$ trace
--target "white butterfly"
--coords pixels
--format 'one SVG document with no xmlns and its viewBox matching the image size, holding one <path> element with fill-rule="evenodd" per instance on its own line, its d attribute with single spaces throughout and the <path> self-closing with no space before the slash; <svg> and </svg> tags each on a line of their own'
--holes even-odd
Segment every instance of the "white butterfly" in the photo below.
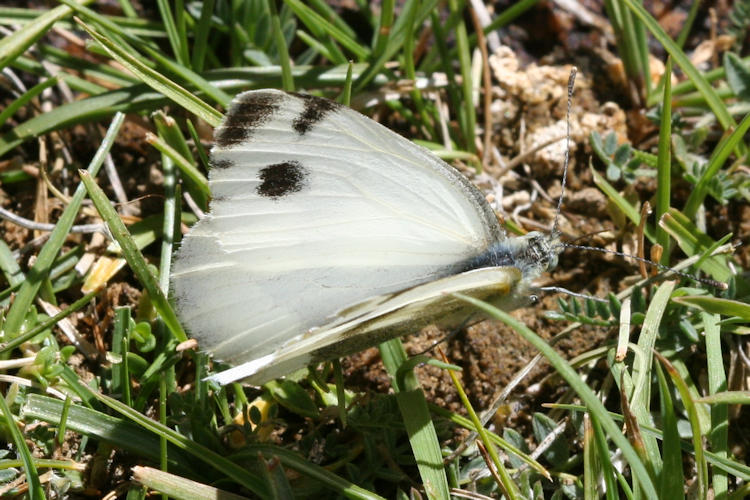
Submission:
<svg viewBox="0 0 750 500">
<path fill-rule="evenodd" d="M 190 230 L 176 256 L 171 281 L 177 313 L 190 333 L 198 339 L 200 347 L 236 366 L 211 377 L 222 384 L 242 379 L 257 385 L 313 363 L 349 354 L 393 337 L 413 332 L 437 320 L 451 328 L 463 323 L 473 311 L 447 293 L 466 293 L 509 309 L 528 299 L 530 282 L 556 263 L 559 247 L 557 236 L 532 233 L 520 238 L 507 238 L 485 198 L 463 175 L 422 147 L 416 145 L 361 114 L 326 99 L 271 90 L 244 92 L 235 98 L 222 124 L 216 129 L 210 176 L 211 211 Z"/>
</svg>

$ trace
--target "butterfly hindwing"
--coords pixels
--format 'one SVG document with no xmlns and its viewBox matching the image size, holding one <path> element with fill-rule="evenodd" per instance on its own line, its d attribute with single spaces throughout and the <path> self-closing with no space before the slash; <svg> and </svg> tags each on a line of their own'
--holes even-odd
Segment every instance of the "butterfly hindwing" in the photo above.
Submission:
<svg viewBox="0 0 750 500">
<path fill-rule="evenodd" d="M 172 276 L 172 289 L 179 316 L 203 349 L 211 351 L 216 358 L 236 363 L 271 355 L 291 339 L 329 322 L 338 311 L 372 297 L 400 291 L 455 273 L 460 266 L 505 237 L 484 197 L 459 173 L 432 154 L 355 111 L 321 98 L 264 90 L 238 94 L 222 124 L 216 129 L 210 176 L 211 213 L 199 221 L 186 236 L 177 255 Z"/>
<path fill-rule="evenodd" d="M 222 384 L 241 379 L 250 384 L 258 385 L 314 363 L 347 355 L 406 332 L 415 332 L 437 320 L 445 328 L 452 329 L 470 323 L 472 319 L 481 319 L 469 304 L 450 294 L 459 293 L 489 302 L 496 307 L 511 309 L 527 301 L 527 297 L 512 293 L 522 280 L 521 271 L 512 267 L 496 267 L 473 270 L 426 283 L 401 291 L 375 297 L 350 307 L 338 315 L 329 323 L 292 339 L 271 353 L 216 374 L 210 378 Z"/>
</svg>

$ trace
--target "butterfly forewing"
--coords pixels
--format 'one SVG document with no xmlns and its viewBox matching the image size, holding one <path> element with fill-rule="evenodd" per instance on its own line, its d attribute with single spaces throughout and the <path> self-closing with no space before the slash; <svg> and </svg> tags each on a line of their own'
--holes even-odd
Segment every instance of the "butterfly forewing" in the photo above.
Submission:
<svg viewBox="0 0 750 500">
<path fill-rule="evenodd" d="M 456 272 L 456 267 L 505 237 L 484 197 L 463 176 L 429 152 L 354 111 L 322 99 L 266 90 L 243 93 L 236 97 L 222 125 L 216 129 L 210 176 L 212 196 L 211 213 L 197 223 L 185 238 L 174 265 L 172 287 L 179 316 L 202 347 L 221 359 L 236 363 L 256 359 L 273 352 L 293 338 L 327 322 L 340 310 L 377 295 L 403 290 Z"/>
</svg>

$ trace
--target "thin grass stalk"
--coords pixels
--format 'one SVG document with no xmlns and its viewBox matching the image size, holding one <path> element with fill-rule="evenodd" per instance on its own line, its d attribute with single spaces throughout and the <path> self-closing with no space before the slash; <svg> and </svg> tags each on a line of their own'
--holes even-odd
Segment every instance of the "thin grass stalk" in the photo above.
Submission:
<svg viewBox="0 0 750 500">
<path fill-rule="evenodd" d="M 0 395 L 0 410 L 5 422 L 5 428 L 15 446 L 17 453 L 22 461 L 28 487 L 27 495 L 30 500 L 42 500 L 46 498 L 44 491 L 41 485 L 39 475 L 32 456 L 25 439 L 18 426 L 14 418 L 6 399 L 7 395 Z"/>
<path fill-rule="evenodd" d="M 109 228 L 113 236 L 122 250 L 123 256 L 147 292 L 155 308 L 167 325 L 176 339 L 181 342 L 187 340 L 187 336 L 168 301 L 151 272 L 145 259 L 137 247 L 126 227 L 112 207 L 104 193 L 87 172 L 79 171 L 79 173 L 92 201 Z"/>
<path fill-rule="evenodd" d="M 691 425 L 693 449 L 695 458 L 696 476 L 697 485 L 696 494 L 699 499 L 708 499 L 708 476 L 707 463 L 705 457 L 703 441 L 700 429 L 700 419 L 697 412 L 696 403 L 690 394 L 690 390 L 679 371 L 675 367 L 668 359 L 657 352 L 654 352 L 654 356 L 659 360 L 666 369 L 673 383 L 677 388 L 686 411 L 688 415 L 688 419 Z"/>
<path fill-rule="evenodd" d="M 684 489 L 685 480 L 683 472 L 683 463 L 677 416 L 675 412 L 671 393 L 662 369 L 656 363 L 654 366 L 658 381 L 660 405 L 662 434 L 662 467 L 659 480 L 660 498 L 673 498 L 677 499 L 684 498 Z"/>
<path fill-rule="evenodd" d="M 467 32 L 465 23 L 461 19 L 457 25 L 455 30 L 456 42 L 458 52 L 459 64 L 462 80 L 461 84 L 463 96 L 461 106 L 457 109 L 460 127 L 464 143 L 463 149 L 473 153 L 476 151 L 475 139 L 476 133 L 476 110 L 473 101 L 473 86 L 471 74 L 471 49 L 469 45 Z M 460 15 L 458 0 L 448 0 L 448 4 L 452 15 Z"/>
<path fill-rule="evenodd" d="M 201 4 L 201 15 L 196 25 L 193 30 L 193 40 L 191 62 L 191 66 L 193 70 L 199 73 L 203 72 L 205 65 L 209 34 L 211 33 L 211 25 L 215 2 L 215 0 L 204 0 Z"/>
<path fill-rule="evenodd" d="M 721 342 L 721 329 L 719 323 L 720 318 L 717 314 L 701 313 L 705 332 L 708 384 L 709 394 L 714 395 L 727 390 L 727 378 L 724 366 L 724 355 Z M 727 405 L 717 404 L 710 407 L 711 418 L 711 430 L 708 437 L 711 451 L 720 457 L 725 458 L 729 457 L 728 440 L 729 418 L 729 410 Z M 725 500 L 729 493 L 729 479 L 726 471 L 716 467 L 711 468 L 711 486 L 716 500 Z"/>
<path fill-rule="evenodd" d="M 268 6 L 271 13 L 272 26 L 272 30 L 278 54 L 279 63 L 281 67 L 282 87 L 286 91 L 291 92 L 295 91 L 295 86 L 292 74 L 291 65 L 291 60 L 285 38 L 282 31 L 281 24 L 274 0 L 268 0 Z"/>
<path fill-rule="evenodd" d="M 671 117 L 672 113 L 671 100 L 671 85 L 672 59 L 668 57 L 665 73 L 665 83 L 662 104 L 662 113 L 659 134 L 657 169 L 656 216 L 656 220 L 660 220 L 670 207 L 671 183 Z M 663 250 L 660 262 L 665 265 L 669 264 L 670 249 L 670 236 L 662 227 L 657 225 L 655 237 L 658 244 L 662 246 Z"/>
<path fill-rule="evenodd" d="M 389 42 L 394 19 L 394 14 L 395 0 L 383 0 L 380 5 L 380 15 L 373 44 L 372 57 L 376 59 L 384 54 Z M 416 4 L 412 9 L 416 10 Z M 411 31 L 415 28 L 410 27 Z"/>
<path fill-rule="evenodd" d="M 406 370 L 403 376 L 399 376 L 401 366 L 408 360 L 402 342 L 398 337 L 378 345 L 385 368 L 391 379 L 392 386 L 396 394 L 397 401 L 426 493 L 429 498 L 449 498 L 448 484 L 439 443 L 437 436 L 423 392 L 413 369 Z"/>
<path fill-rule="evenodd" d="M 491 460 L 486 466 L 494 468 L 497 474 L 498 485 L 507 497 L 513 500 L 520 499 L 520 492 L 517 485 L 513 481 L 507 470 L 498 455 L 496 450 L 479 418 L 473 408 L 459 380 L 454 371 L 449 369 L 448 372 L 457 391 L 460 399 L 469 416 L 473 425 L 473 430 L 478 433 L 481 440 Z M 447 363 L 447 359 L 443 354 L 443 359 Z"/>
</svg>

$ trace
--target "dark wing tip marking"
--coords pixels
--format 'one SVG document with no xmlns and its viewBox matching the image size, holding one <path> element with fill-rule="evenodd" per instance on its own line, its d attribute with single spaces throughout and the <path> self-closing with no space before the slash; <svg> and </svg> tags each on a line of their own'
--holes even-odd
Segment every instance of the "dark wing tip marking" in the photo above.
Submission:
<svg viewBox="0 0 750 500">
<path fill-rule="evenodd" d="M 307 181 L 308 171 L 300 162 L 294 161 L 289 161 L 270 165 L 263 168 L 259 171 L 261 183 L 256 190 L 260 196 L 278 199 L 288 195 L 292 193 L 301 191 L 305 186 Z"/>
<path fill-rule="evenodd" d="M 240 95 L 233 101 L 222 123 L 214 132 L 214 137 L 216 145 L 223 148 L 229 147 L 245 141 L 250 138 L 254 130 L 270 119 L 279 108 L 284 95 L 259 92 L 249 92 Z"/>
<path fill-rule="evenodd" d="M 338 109 L 341 105 L 331 100 L 314 96 L 303 94 L 292 94 L 304 101 L 304 108 L 302 112 L 292 123 L 292 127 L 299 135 L 303 135 L 313 128 L 314 125 L 324 119 L 327 114 Z"/>
</svg>

